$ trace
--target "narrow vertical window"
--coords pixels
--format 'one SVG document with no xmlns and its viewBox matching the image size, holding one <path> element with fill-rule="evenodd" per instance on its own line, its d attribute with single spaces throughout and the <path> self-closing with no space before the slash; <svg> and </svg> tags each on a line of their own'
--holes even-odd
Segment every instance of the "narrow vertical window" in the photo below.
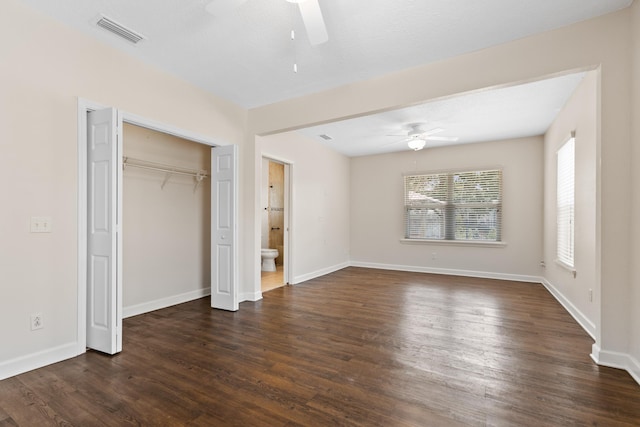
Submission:
<svg viewBox="0 0 640 427">
<path fill-rule="evenodd" d="M 572 268 L 574 267 L 574 237 L 575 195 L 575 139 L 574 134 L 569 138 L 557 152 L 557 258 L 560 263 Z"/>
</svg>

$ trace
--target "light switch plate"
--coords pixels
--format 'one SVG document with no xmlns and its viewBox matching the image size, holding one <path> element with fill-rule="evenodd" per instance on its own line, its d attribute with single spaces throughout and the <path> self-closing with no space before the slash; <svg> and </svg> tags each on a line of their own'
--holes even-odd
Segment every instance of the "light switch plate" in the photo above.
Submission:
<svg viewBox="0 0 640 427">
<path fill-rule="evenodd" d="M 30 233 L 50 233 L 52 230 L 52 217 L 36 216 L 32 216 L 30 224 Z"/>
</svg>

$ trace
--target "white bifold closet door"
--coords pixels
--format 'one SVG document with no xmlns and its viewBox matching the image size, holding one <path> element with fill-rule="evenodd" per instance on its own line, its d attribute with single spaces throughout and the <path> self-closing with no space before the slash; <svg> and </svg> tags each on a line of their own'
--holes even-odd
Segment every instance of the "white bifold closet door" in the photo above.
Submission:
<svg viewBox="0 0 640 427">
<path fill-rule="evenodd" d="M 211 159 L 211 260 L 211 307 L 221 309 L 235 311 L 239 309 L 237 283 L 237 226 L 236 222 L 237 204 L 236 186 L 237 182 L 237 146 L 233 145 L 213 147 Z"/>
<path fill-rule="evenodd" d="M 108 108 L 87 113 L 87 227 L 87 347 L 112 355 L 122 350 L 122 151 L 122 121 L 116 109 Z M 238 310 L 237 269 L 237 146 L 231 145 L 212 147 L 211 199 L 211 307 L 234 311 Z"/>
<path fill-rule="evenodd" d="M 120 226 L 121 222 L 122 144 L 120 135 L 122 127 L 117 110 L 110 108 L 87 113 L 87 148 L 88 152 L 87 173 L 88 207 L 87 276 L 87 347 L 109 354 L 114 354 L 122 350 L 122 294 L 121 243 Z"/>
</svg>

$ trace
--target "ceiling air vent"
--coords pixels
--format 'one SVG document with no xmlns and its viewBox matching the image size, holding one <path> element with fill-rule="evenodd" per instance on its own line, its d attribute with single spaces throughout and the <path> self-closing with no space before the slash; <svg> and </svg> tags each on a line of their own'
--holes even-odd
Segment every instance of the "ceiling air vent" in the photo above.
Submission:
<svg viewBox="0 0 640 427">
<path fill-rule="evenodd" d="M 96 25 L 134 44 L 136 44 L 147 38 L 134 31 L 129 29 L 107 17 L 102 14 L 97 21 Z"/>
<path fill-rule="evenodd" d="M 325 140 L 330 140 L 334 139 L 330 136 L 325 134 L 319 134 L 321 135 L 317 135 L 321 138 Z"/>
</svg>

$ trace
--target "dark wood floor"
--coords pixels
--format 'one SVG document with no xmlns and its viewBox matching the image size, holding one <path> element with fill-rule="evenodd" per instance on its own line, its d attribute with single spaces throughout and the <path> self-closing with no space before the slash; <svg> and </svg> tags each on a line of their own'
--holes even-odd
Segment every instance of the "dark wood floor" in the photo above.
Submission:
<svg viewBox="0 0 640 427">
<path fill-rule="evenodd" d="M 124 323 L 124 352 L 111 358 L 94 352 L 0 382 L 0 426 L 186 425 L 295 426 L 369 425 L 394 426 L 417 426 L 494 425 L 499 426 L 640 425 L 640 386 L 624 371 L 596 366 L 589 357 L 592 341 L 541 285 L 502 281 L 349 268 L 299 285 L 272 290 L 258 303 L 243 303 L 237 313 L 210 310 L 207 298 L 128 319 Z"/>
</svg>

